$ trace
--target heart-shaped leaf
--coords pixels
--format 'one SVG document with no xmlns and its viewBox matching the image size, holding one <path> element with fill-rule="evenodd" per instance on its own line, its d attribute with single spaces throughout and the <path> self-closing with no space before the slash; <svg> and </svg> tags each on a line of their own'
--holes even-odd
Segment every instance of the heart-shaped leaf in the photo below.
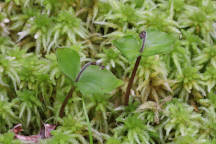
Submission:
<svg viewBox="0 0 216 144">
<path fill-rule="evenodd" d="M 119 39 L 113 41 L 114 46 L 118 48 L 123 55 L 127 58 L 128 58 L 129 61 L 132 61 L 140 54 L 139 51 L 141 47 L 141 41 L 134 36 L 132 35 L 127 35 Z"/>
<path fill-rule="evenodd" d="M 59 63 L 59 68 L 69 77 L 74 81 L 76 77 L 80 70 L 80 57 L 78 53 L 76 51 L 69 48 L 61 48 L 57 49 L 57 54 L 56 52 L 57 57 L 58 65 Z"/>
<path fill-rule="evenodd" d="M 174 42 L 174 37 L 164 32 L 154 31 L 147 31 L 147 35 L 146 39 L 145 46 L 144 50 L 142 54 L 144 56 L 150 56 L 158 54 L 162 54 L 170 52 L 172 50 Z"/>
<path fill-rule="evenodd" d="M 164 32 L 154 31 L 147 31 L 147 34 L 145 42 L 145 47 L 143 52 L 141 55 L 146 56 L 151 56 L 153 55 L 167 53 L 171 51 L 174 42 L 174 38 L 170 35 Z M 118 48 L 123 55 L 128 58 L 129 61 L 133 61 L 138 55 L 140 55 L 140 51 L 142 44 L 142 40 L 132 35 L 127 35 L 119 39 L 113 41 L 114 46 Z"/>
<path fill-rule="evenodd" d="M 89 66 L 82 74 L 79 81 L 77 85 L 80 91 L 84 94 L 93 94 L 100 93 L 98 94 L 108 93 L 110 92 L 121 85 L 123 82 L 115 77 L 110 71 L 106 70 L 102 70 L 100 67 L 96 66 Z"/>
</svg>

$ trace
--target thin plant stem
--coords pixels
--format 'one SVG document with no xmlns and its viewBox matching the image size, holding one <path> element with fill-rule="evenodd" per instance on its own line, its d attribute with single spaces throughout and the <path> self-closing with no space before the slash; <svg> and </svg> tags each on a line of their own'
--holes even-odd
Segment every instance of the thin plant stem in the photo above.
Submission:
<svg viewBox="0 0 216 144">
<path fill-rule="evenodd" d="M 59 114 L 59 117 L 62 118 L 64 117 L 64 110 L 69 100 L 72 96 L 75 89 L 75 88 L 76 87 L 72 86 L 68 94 L 64 100 L 61 106 Z"/>
<path fill-rule="evenodd" d="M 59 116 L 60 118 L 64 117 L 64 111 L 67 104 L 69 100 L 72 96 L 75 89 L 75 86 L 73 85 L 70 90 L 68 94 L 64 100 L 62 104 L 60 109 Z M 93 65 L 98 65 L 102 67 L 102 68 L 104 67 L 99 64 L 101 63 L 95 62 L 89 62 L 85 64 L 80 71 L 75 80 L 75 82 L 78 82 L 80 78 L 81 75 L 88 66 Z"/>
<path fill-rule="evenodd" d="M 69 100 L 72 96 L 75 89 L 75 86 L 73 85 L 70 90 L 68 94 L 64 100 L 60 109 L 59 117 L 61 118 L 64 117 L 64 110 Z M 93 141 L 92 130 L 91 126 L 87 112 L 85 104 L 83 97 L 82 96 L 82 101 L 84 113 L 88 126 L 89 139 L 90 143 L 91 144 L 93 144 Z M 83 66 L 81 70 L 77 76 L 75 80 L 75 82 L 78 82 L 81 76 L 81 75 L 85 70 L 85 69 L 91 65 L 98 65 L 101 66 L 102 70 L 104 67 L 101 65 L 99 64 L 101 63 L 95 62 L 89 62 Z"/>
<path fill-rule="evenodd" d="M 87 63 L 83 66 L 81 70 L 77 76 L 75 82 L 78 82 L 80 78 L 81 75 L 88 66 L 92 65 L 96 65 L 96 62 L 89 62 Z"/>
<path fill-rule="evenodd" d="M 131 76 L 129 80 L 129 82 L 126 90 L 125 99 L 125 105 L 127 106 L 129 102 L 129 99 L 130 91 L 132 87 L 133 82 L 138 68 L 139 64 L 141 60 L 142 56 L 138 56 L 135 63 Z M 140 50 L 140 53 L 142 53 L 144 49 L 145 42 L 146 36 L 146 32 L 144 31 L 140 33 L 140 38 L 143 39 L 142 46 Z"/>
</svg>

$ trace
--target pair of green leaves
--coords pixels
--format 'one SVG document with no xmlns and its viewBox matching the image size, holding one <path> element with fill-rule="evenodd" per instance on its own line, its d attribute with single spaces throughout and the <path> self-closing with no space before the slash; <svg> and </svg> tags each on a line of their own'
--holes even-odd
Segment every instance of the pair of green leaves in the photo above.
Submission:
<svg viewBox="0 0 216 144">
<path fill-rule="evenodd" d="M 100 67 L 91 65 L 82 74 L 79 80 L 76 84 L 77 88 L 84 94 L 101 94 L 110 92 L 122 84 L 122 81 L 116 78 L 110 71 L 106 70 L 102 70 Z M 79 54 L 76 51 L 69 48 L 59 48 L 61 49 L 57 49 L 57 57 L 59 66 L 62 71 L 74 82 L 76 78 L 81 69 L 80 58 Z"/>
<path fill-rule="evenodd" d="M 142 40 L 133 35 L 127 35 L 118 39 L 113 41 L 114 46 L 118 48 L 123 55 L 130 61 L 132 61 L 140 55 L 145 56 L 151 56 L 153 55 L 167 53 L 171 51 L 174 43 L 174 38 L 170 35 L 166 33 L 157 31 L 151 31 L 153 30 L 145 32 L 147 33 L 145 42 L 145 46 L 144 50 L 142 54 L 141 55 L 140 50 L 142 46 Z"/>
<path fill-rule="evenodd" d="M 174 38 L 171 36 L 163 32 L 153 31 L 147 31 L 147 34 L 145 44 L 145 48 L 142 54 L 139 52 L 142 45 L 142 40 L 132 35 L 127 35 L 121 38 L 114 41 L 113 43 L 123 54 L 123 55 L 129 59 L 129 61 L 133 61 L 136 57 L 140 55 L 147 56 L 151 56 L 157 54 L 168 53 L 172 48 L 174 42 Z M 116 78 L 111 72 L 106 70 L 102 70 L 97 66 L 89 66 L 82 74 L 80 78 L 79 82 L 77 82 L 77 86 L 80 91 L 85 94 L 106 93 L 110 92 L 111 91 L 122 84 L 122 81 Z M 62 71 L 74 82 L 76 78 L 81 69 L 80 58 L 79 54 L 76 51 L 69 48 L 62 48 L 57 50 L 57 57 L 59 66 Z"/>
</svg>

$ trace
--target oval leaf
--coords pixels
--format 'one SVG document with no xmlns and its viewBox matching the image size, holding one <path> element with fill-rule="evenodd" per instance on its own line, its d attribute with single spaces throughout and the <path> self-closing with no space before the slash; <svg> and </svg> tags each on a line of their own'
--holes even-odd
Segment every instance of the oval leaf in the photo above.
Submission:
<svg viewBox="0 0 216 144">
<path fill-rule="evenodd" d="M 131 35 L 127 35 L 119 39 L 113 41 L 114 46 L 118 48 L 123 55 L 130 61 L 134 60 L 140 53 L 139 52 L 139 51 L 141 47 L 141 41 L 136 38 L 135 36 Z"/>
<path fill-rule="evenodd" d="M 82 74 L 79 81 L 77 85 L 79 90 L 84 94 L 92 94 L 101 93 L 99 94 L 107 93 L 111 92 L 111 91 L 120 86 L 123 82 L 115 77 L 110 71 L 106 70 L 101 70 L 101 68 L 97 66 L 89 66 Z"/>
<path fill-rule="evenodd" d="M 174 38 L 170 35 L 164 32 L 154 31 L 147 31 L 147 34 L 145 42 L 145 46 L 144 50 L 142 54 L 144 56 L 150 56 L 158 54 L 161 54 L 170 52 L 173 46 L 174 40 Z M 113 41 L 114 46 L 118 48 L 123 55 L 130 61 L 134 60 L 140 54 L 139 50 L 140 51 L 142 44 L 142 40 L 132 35 L 127 35 L 123 37 Z"/>
<path fill-rule="evenodd" d="M 58 60 L 59 67 L 64 73 L 65 74 L 69 77 L 74 81 L 76 77 L 80 70 L 80 57 L 78 53 L 74 50 L 67 48 L 59 48 L 56 53 L 57 57 L 57 62 Z"/>
<path fill-rule="evenodd" d="M 142 55 L 145 56 L 151 56 L 153 55 L 167 53 L 171 51 L 174 43 L 174 38 L 170 35 L 164 32 L 152 31 L 147 31 L 147 35 L 145 45 L 145 47 Z"/>
</svg>

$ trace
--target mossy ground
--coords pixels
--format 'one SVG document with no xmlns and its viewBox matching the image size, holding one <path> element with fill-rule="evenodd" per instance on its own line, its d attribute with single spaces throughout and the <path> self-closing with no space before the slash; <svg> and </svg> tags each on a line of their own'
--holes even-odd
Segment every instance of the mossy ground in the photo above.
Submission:
<svg viewBox="0 0 216 144">
<path fill-rule="evenodd" d="M 16 124 L 21 123 L 24 128 L 23 134 L 28 135 L 37 133 L 43 123 L 61 124 L 53 133 L 53 137 L 49 139 L 40 141 L 44 144 L 89 144 L 88 127 L 85 117 L 79 92 L 75 92 L 65 110 L 66 115 L 62 120 L 58 116 L 60 107 L 71 86 L 71 81 L 59 69 L 56 58 L 56 49 L 64 47 L 76 50 L 80 55 L 83 64 L 94 59 L 99 60 L 120 79 L 124 81 L 124 85 L 109 94 L 103 95 L 83 95 L 91 125 L 94 143 L 121 144 L 151 144 L 155 143 L 186 144 L 216 144 L 216 34 L 216 2 L 212 0 L 4 0 L 0 2 L 0 144 L 21 143 L 17 140 L 13 140 L 13 134 L 8 131 Z M 135 34 L 148 29 L 155 29 L 173 35 L 177 40 L 169 53 L 147 57 L 143 57 L 134 81 L 130 97 L 130 103 L 128 107 L 123 107 L 123 100 L 128 81 L 133 65 L 124 58 L 112 42 L 116 39 L 126 34 Z"/>
</svg>

